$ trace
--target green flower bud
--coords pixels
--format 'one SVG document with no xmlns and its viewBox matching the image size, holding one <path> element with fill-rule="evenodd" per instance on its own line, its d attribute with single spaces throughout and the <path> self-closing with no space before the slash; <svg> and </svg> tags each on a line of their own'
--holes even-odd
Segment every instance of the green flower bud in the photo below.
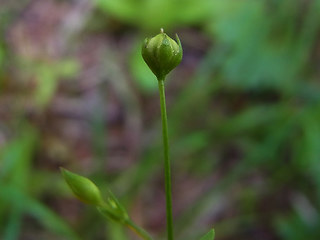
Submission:
<svg viewBox="0 0 320 240">
<path fill-rule="evenodd" d="M 177 34 L 176 37 L 177 42 L 172 39 L 166 34 L 163 32 L 163 28 L 159 34 L 152 38 L 146 38 L 142 47 L 142 56 L 144 60 L 155 75 L 158 79 L 164 79 L 168 73 L 172 70 L 181 62 L 183 53 L 181 43 L 179 38 Z"/>
<path fill-rule="evenodd" d="M 100 206 L 103 204 L 103 199 L 102 199 L 100 191 L 96 185 L 90 180 L 89 179 L 79 175 L 73 173 L 63 168 L 60 168 L 63 176 L 65 180 L 77 198 L 85 203 L 93 205 Z"/>
</svg>

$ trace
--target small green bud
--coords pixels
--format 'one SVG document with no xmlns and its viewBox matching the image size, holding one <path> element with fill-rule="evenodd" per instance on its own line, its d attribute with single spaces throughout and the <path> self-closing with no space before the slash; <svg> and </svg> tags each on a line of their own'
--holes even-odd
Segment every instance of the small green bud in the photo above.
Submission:
<svg viewBox="0 0 320 240">
<path fill-rule="evenodd" d="M 155 75 L 158 79 L 164 79 L 168 73 L 172 70 L 181 62 L 182 58 L 183 52 L 180 40 L 177 34 L 176 37 L 177 42 L 172 39 L 166 34 L 163 32 L 162 28 L 160 34 L 159 34 L 152 38 L 146 38 L 142 47 L 142 56 L 144 60 Z"/>
<path fill-rule="evenodd" d="M 77 198 L 85 203 L 93 205 L 100 206 L 103 204 L 103 200 L 101 196 L 100 190 L 98 188 L 92 181 L 87 178 L 84 177 L 73 173 L 63 168 L 60 168 L 63 176 L 65 180 Z"/>
</svg>

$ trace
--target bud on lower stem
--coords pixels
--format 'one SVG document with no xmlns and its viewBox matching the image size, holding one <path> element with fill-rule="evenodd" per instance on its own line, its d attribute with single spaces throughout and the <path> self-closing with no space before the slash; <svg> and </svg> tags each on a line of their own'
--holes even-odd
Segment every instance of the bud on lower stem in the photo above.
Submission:
<svg viewBox="0 0 320 240">
<path fill-rule="evenodd" d="M 98 187 L 89 179 L 79 175 L 71 172 L 63 168 L 61 168 L 62 175 L 74 194 L 77 198 L 85 203 L 90 204 L 96 206 L 100 213 L 106 217 L 122 224 L 126 223 L 129 219 L 127 212 L 110 190 L 106 188 L 108 195 L 105 202 L 103 199 L 101 193 Z"/>
<path fill-rule="evenodd" d="M 172 39 L 161 29 L 161 33 L 152 38 L 146 38 L 142 47 L 142 55 L 144 60 L 155 75 L 159 79 L 164 79 L 168 73 L 172 70 L 181 62 L 183 53 L 181 43 L 177 34 L 176 37 L 177 42 Z"/>
<path fill-rule="evenodd" d="M 89 179 L 73 173 L 61 167 L 61 171 L 64 178 L 67 183 L 77 198 L 85 203 L 98 206 L 102 205 L 103 202 L 100 191 L 96 185 L 90 180 Z"/>
</svg>

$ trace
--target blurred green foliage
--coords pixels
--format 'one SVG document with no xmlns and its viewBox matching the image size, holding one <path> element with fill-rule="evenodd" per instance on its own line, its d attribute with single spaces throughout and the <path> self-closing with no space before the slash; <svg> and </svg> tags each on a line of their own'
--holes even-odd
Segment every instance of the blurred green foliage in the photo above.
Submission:
<svg viewBox="0 0 320 240">
<path fill-rule="evenodd" d="M 111 15 L 116 18 L 125 23 L 134 25 L 140 28 L 149 29 L 159 29 L 160 27 L 171 28 L 184 24 L 201 24 L 210 16 L 214 3 L 209 0 L 201 0 L 197 1 L 191 0 L 165 0 L 159 1 L 137 0 L 121 0 L 117 1 L 107 0 L 96 0 L 98 6 L 106 12 L 106 14 Z"/>
<path fill-rule="evenodd" d="M 212 0 L 170 0 L 139 1 L 129 0 L 99 0 L 87 10 L 92 14 L 82 15 L 86 22 L 67 42 L 62 55 L 56 56 L 27 56 L 18 51 L 19 47 L 11 36 L 19 29 L 15 23 L 31 21 L 23 17 L 28 11 L 41 12 L 44 2 L 27 0 L 29 8 L 3 4 L 0 11 L 0 70 L 0 239 L 26 239 L 33 232 L 43 234 L 32 239 L 77 239 L 78 234 L 83 239 L 130 239 L 130 235 L 110 222 L 105 229 L 104 220 L 87 208 L 83 209 L 75 202 L 69 203 L 71 196 L 59 177 L 58 165 L 63 165 L 89 172 L 101 187 L 108 181 L 134 217 L 157 235 L 162 237 L 164 226 L 161 213 L 161 173 L 160 164 L 161 140 L 157 133 L 160 127 L 159 113 L 155 110 L 159 100 L 153 96 L 156 82 L 140 57 L 140 44 L 145 37 L 156 33 L 160 27 L 179 33 L 185 52 L 183 63 L 168 79 L 167 86 L 170 142 L 175 186 L 174 198 L 177 239 L 198 239 L 214 225 L 217 240 L 250 239 L 318 240 L 320 219 L 320 98 L 319 73 L 320 0 L 282 0 Z M 144 126 L 140 133 L 127 140 L 133 145 L 138 141 L 138 153 L 133 153 L 132 161 L 119 170 L 115 167 L 122 162 L 123 148 L 115 158 L 115 150 L 106 142 L 114 144 L 113 134 L 124 130 L 128 134 L 139 130 L 132 127 L 138 121 Z M 75 2 L 53 1 L 47 17 L 60 13 L 61 22 L 73 22 L 56 9 L 76 9 L 72 13 L 65 10 L 64 15 L 70 16 L 80 9 Z M 54 111 L 60 96 L 77 101 L 68 117 Z M 68 134 L 72 135 L 79 125 L 84 133 L 73 145 L 65 139 Z M 79 209 L 64 215 L 59 206 L 61 200 L 64 205 Z M 98 103 L 82 116 L 80 110 L 93 102 L 96 98 Z M 99 53 L 95 64 L 85 58 L 95 50 Z M 111 111 L 104 114 L 105 108 L 118 109 L 120 117 Z M 103 46 L 99 48 L 97 35 L 103 38 Z M 69 214 L 77 220 L 62 220 Z M 66 119 L 71 123 L 65 127 L 61 122 Z M 88 49 L 82 56 L 78 49 Z M 89 23 L 98 24 L 93 31 Z M 64 101 L 63 107 L 68 106 L 68 101 Z M 100 162 L 91 165 L 87 161 Z"/>
<path fill-rule="evenodd" d="M 54 62 L 22 61 L 20 67 L 25 70 L 24 72 L 26 78 L 30 77 L 31 78 L 33 77 L 37 79 L 36 81 L 37 87 L 34 89 L 32 102 L 38 107 L 41 108 L 45 107 L 50 101 L 53 97 L 57 89 L 60 79 L 74 77 L 78 71 L 79 67 L 76 61 L 67 59 L 59 62 Z"/>
<path fill-rule="evenodd" d="M 32 196 L 32 191 L 34 191 L 32 184 L 32 179 L 34 173 L 31 172 L 32 161 L 36 145 L 39 138 L 37 131 L 30 126 L 26 125 L 21 125 L 22 131 L 15 139 L 7 143 L 0 152 L 1 164 L 0 181 L 0 214 L 2 235 L 3 239 L 18 239 L 21 228 L 24 221 L 22 217 L 26 214 L 32 216 L 50 230 L 60 235 L 64 235 L 68 239 L 79 239 L 73 231 L 67 226 L 65 221 L 55 214 L 52 210 L 42 203 L 36 198 L 38 196 Z"/>
</svg>

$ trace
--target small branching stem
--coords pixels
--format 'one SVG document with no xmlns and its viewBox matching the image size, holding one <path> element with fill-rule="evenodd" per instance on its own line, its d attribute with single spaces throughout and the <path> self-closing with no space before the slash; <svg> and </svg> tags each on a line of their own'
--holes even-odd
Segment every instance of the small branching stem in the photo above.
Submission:
<svg viewBox="0 0 320 240">
<path fill-rule="evenodd" d="M 172 206 L 171 185 L 171 173 L 170 166 L 169 153 L 168 132 L 167 118 L 166 107 L 165 95 L 164 82 L 165 79 L 158 79 L 159 92 L 160 96 L 161 115 L 162 123 L 163 140 L 164 158 L 165 182 L 166 204 L 167 229 L 167 240 L 173 240 L 173 225 Z"/>
</svg>

